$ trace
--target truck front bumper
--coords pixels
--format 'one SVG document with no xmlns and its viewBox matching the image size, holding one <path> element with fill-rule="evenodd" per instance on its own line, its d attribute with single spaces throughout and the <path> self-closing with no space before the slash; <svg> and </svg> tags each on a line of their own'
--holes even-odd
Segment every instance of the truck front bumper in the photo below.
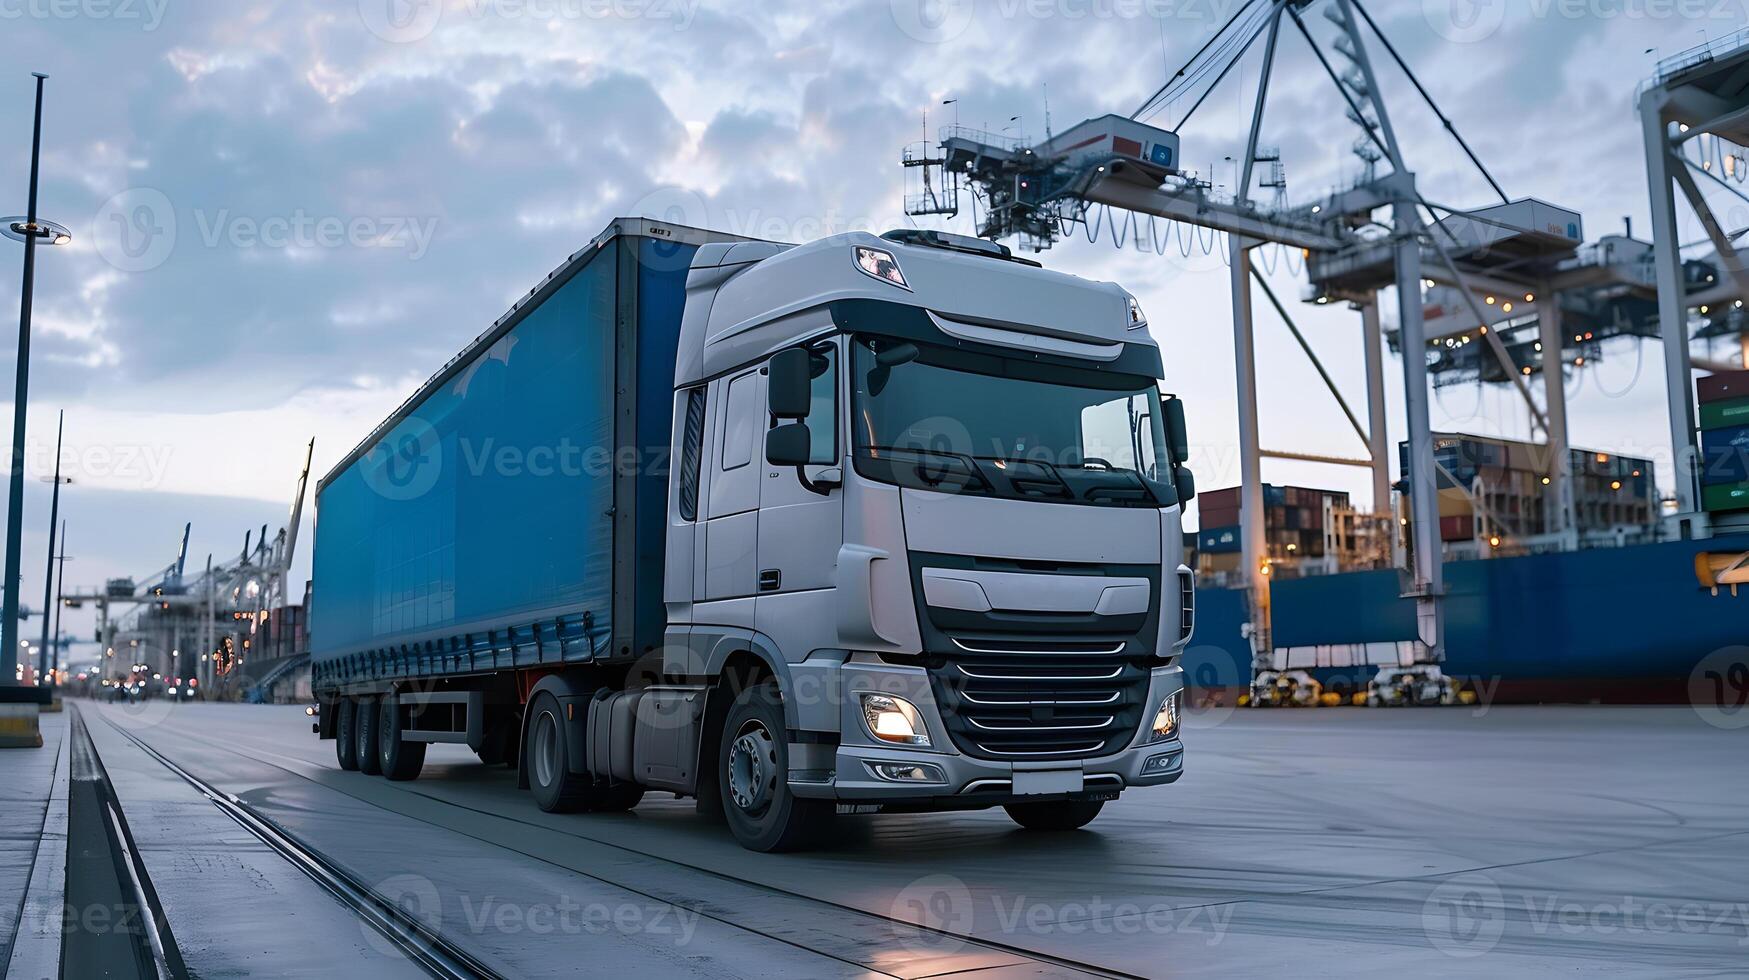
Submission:
<svg viewBox="0 0 1749 980">
<path fill-rule="evenodd" d="M 1039 801 L 1061 798 L 1112 798 L 1125 788 L 1175 783 L 1184 772 L 1184 746 L 1178 734 L 1159 742 L 1144 742 L 1141 731 L 1124 750 L 1098 757 L 1044 762 L 1015 762 L 977 758 L 958 751 L 946 732 L 923 669 L 853 661 L 843 665 L 840 745 L 791 746 L 790 790 L 800 797 L 923 809 L 977 808 L 1018 801 Z M 913 748 L 878 742 L 868 734 L 860 713 L 860 691 L 898 695 L 915 705 L 929 729 L 931 745 Z M 1177 666 L 1153 670 L 1148 703 L 1157 704 L 1183 688 L 1183 673 Z M 882 774 L 880 765 L 919 768 L 925 779 L 896 779 Z M 797 765 L 802 756 L 812 756 L 813 765 Z"/>
</svg>

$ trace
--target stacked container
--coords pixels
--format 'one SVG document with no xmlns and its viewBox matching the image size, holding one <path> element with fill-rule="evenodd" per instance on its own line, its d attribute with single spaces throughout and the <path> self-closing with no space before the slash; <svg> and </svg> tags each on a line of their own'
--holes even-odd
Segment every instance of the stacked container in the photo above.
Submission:
<svg viewBox="0 0 1749 980">
<path fill-rule="evenodd" d="M 1737 371 L 1701 377 L 1697 384 L 1700 412 L 1702 509 L 1711 513 L 1749 510 L 1749 371 Z"/>
</svg>

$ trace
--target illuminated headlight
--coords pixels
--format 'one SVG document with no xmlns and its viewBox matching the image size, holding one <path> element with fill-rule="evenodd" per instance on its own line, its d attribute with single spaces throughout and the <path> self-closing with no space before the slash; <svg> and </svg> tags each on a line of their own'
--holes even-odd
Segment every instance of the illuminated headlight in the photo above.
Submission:
<svg viewBox="0 0 1749 980">
<path fill-rule="evenodd" d="M 859 270 L 870 276 L 901 288 L 909 290 L 908 284 L 894 256 L 888 251 L 867 246 L 858 245 L 854 247 L 854 261 Z"/>
<path fill-rule="evenodd" d="M 875 739 L 891 743 L 916 746 L 929 746 L 930 742 L 927 730 L 916 707 L 906 700 L 895 696 L 865 692 L 861 697 L 863 718 L 870 733 Z"/>
<path fill-rule="evenodd" d="M 1147 319 L 1137 299 L 1133 295 L 1127 297 L 1128 315 L 1127 329 L 1138 329 L 1147 326 Z"/>
<path fill-rule="evenodd" d="M 869 762 L 865 765 L 877 778 L 888 781 L 911 782 L 945 783 L 946 779 L 939 767 L 929 764 L 913 763 Z"/>
<path fill-rule="evenodd" d="M 1179 692 L 1174 692 L 1166 697 L 1160 705 L 1152 724 L 1150 741 L 1163 741 L 1176 735 L 1179 722 Z"/>
</svg>

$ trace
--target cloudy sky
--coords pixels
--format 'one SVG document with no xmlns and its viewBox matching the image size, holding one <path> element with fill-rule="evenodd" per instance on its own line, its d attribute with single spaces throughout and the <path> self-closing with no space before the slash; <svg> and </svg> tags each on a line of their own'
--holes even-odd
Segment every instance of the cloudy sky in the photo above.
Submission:
<svg viewBox="0 0 1749 980">
<path fill-rule="evenodd" d="M 849 229 L 903 227 L 900 147 L 951 121 L 1043 137 L 1047 102 L 1055 130 L 1106 111 L 1128 114 L 1233 11 L 1238 0 L 885 0 L 746 3 L 727 0 L 202 0 L 0 0 L 0 213 L 25 210 L 32 69 L 49 73 L 41 208 L 77 238 L 39 263 L 32 375 L 24 599 L 40 606 L 55 408 L 66 409 L 70 584 L 150 571 L 172 560 L 183 522 L 193 521 L 193 562 L 235 554 L 247 528 L 283 524 L 303 444 L 314 437 L 319 475 L 465 342 L 616 214 L 676 215 L 725 231 L 795 241 Z M 1729 34 L 1746 23 L 1744 0 L 1371 0 L 1374 15 L 1508 191 L 1581 209 L 1589 238 L 1647 222 L 1646 187 L 1632 94 L 1658 58 Z M 1203 487 L 1236 480 L 1229 299 L 1222 256 L 1120 248 L 1067 240 L 1042 257 L 1056 268 L 1123 283 L 1141 298 L 1166 349 L 1168 386 L 1187 397 Z M 1286 34 L 1264 139 L 1283 148 L 1293 199 L 1305 199 L 1356 175 L 1355 128 L 1301 38 Z M 1625 344 L 1569 383 L 1575 445 L 1655 455 L 1666 451 L 1659 351 Z M 1361 447 L 1277 320 L 1259 309 L 1265 445 L 1353 457 Z M 1381 82 L 1424 194 L 1437 202 L 1490 204 L 1487 188 L 1394 68 Z M 1184 161 L 1230 190 L 1260 57 L 1255 50 L 1182 129 Z M 1438 393 L 1435 426 L 1523 435 L 1525 414 L 1509 391 L 1456 387 Z M 1293 311 L 1351 399 L 1362 399 L 1358 316 L 1342 309 Z M 1364 491 L 1365 472 L 1268 462 L 1265 479 Z M 18 309 L 18 251 L 0 249 L 0 311 Z M 1332 37 L 1321 0 L 1306 20 L 1321 42 Z M 1301 284 L 1277 264 L 1276 292 L 1293 297 Z M 1190 106 L 1180 102 L 1151 120 L 1177 126 Z M 1393 393 L 1392 439 L 1403 433 Z M 970 230 L 968 218 L 930 225 Z M 1685 214 L 1684 240 L 1701 237 Z"/>
</svg>

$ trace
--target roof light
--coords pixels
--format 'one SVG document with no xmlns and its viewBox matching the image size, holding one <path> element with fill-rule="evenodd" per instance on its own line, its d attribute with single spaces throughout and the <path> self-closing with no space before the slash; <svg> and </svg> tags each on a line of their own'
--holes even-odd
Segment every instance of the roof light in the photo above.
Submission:
<svg viewBox="0 0 1749 980">
<path fill-rule="evenodd" d="M 904 289 L 911 290 L 894 256 L 888 251 L 858 244 L 854 249 L 854 261 L 857 268 L 867 275 Z"/>
<path fill-rule="evenodd" d="M 1130 294 L 1127 298 L 1128 316 L 1128 329 L 1139 329 L 1147 326 L 1147 319 L 1136 297 Z"/>
</svg>

